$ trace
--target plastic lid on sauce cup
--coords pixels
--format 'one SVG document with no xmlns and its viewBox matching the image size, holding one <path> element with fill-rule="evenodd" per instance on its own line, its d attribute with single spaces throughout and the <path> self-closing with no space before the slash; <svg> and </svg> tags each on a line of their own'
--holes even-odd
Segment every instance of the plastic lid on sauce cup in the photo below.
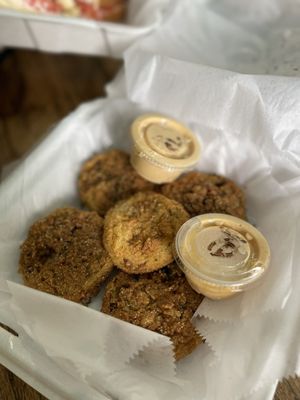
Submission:
<svg viewBox="0 0 300 400">
<path fill-rule="evenodd" d="M 212 299 L 219 299 L 230 297 L 236 293 L 247 290 L 256 285 L 268 268 L 270 261 L 270 249 L 267 241 L 260 231 L 245 221 L 233 216 L 222 214 L 204 214 L 190 219 L 181 227 L 176 236 L 174 249 L 176 261 L 185 274 L 188 281 L 195 290 Z"/>
<path fill-rule="evenodd" d="M 131 163 L 138 173 L 146 179 L 156 183 L 170 182 L 177 178 L 180 174 L 196 165 L 200 157 L 200 144 L 195 134 L 185 126 L 176 120 L 157 114 L 144 114 L 136 119 L 131 126 L 131 135 L 134 143 L 131 159 Z"/>
</svg>

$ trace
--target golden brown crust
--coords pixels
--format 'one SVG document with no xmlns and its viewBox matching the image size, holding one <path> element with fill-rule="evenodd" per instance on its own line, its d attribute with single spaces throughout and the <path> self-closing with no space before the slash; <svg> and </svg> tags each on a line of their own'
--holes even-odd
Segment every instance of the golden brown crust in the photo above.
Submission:
<svg viewBox="0 0 300 400">
<path fill-rule="evenodd" d="M 119 272 L 109 283 L 106 288 L 103 300 L 101 311 L 128 322 L 170 337 L 174 345 L 175 355 L 177 360 L 187 355 L 193 351 L 196 346 L 200 344 L 202 340 L 195 330 L 191 322 L 192 317 L 204 297 L 197 293 L 190 287 L 183 274 L 174 263 L 160 270 L 152 273 L 137 275 L 130 275 L 124 272 Z"/>
<path fill-rule="evenodd" d="M 161 187 L 162 194 L 181 203 L 191 216 L 194 216 L 207 213 L 220 213 L 229 214 L 246 220 L 245 199 L 243 191 L 230 179 L 214 174 L 209 174 L 193 171 L 182 176 L 174 182 L 166 184 Z"/>
<path fill-rule="evenodd" d="M 104 223 L 104 245 L 112 258 L 114 263 L 120 268 L 129 273 L 144 273 L 153 271 L 163 267 L 173 261 L 172 245 L 178 230 L 183 223 L 189 219 L 189 215 L 180 204 L 159 194 L 151 192 L 142 192 L 136 194 L 130 198 L 119 203 L 107 213 Z"/>
<path fill-rule="evenodd" d="M 22 245 L 19 266 L 19 272 L 23 275 L 24 281 L 30 287 L 77 302 L 87 304 L 93 296 L 98 293 L 100 285 L 113 269 L 113 263 L 103 245 L 102 239 L 103 233 L 103 219 L 95 212 L 82 211 L 72 208 L 62 208 L 56 210 L 46 217 L 39 220 L 33 224 L 29 230 L 27 238 Z"/>
<path fill-rule="evenodd" d="M 91 210 L 96 211 L 102 216 L 118 201 L 129 197 L 135 193 L 141 191 L 150 190 L 154 190 L 154 184 L 147 181 L 138 175 L 131 165 L 128 154 L 120 150 L 112 149 L 92 157 L 83 164 L 79 177 L 78 185 L 80 197 L 83 203 Z"/>
</svg>

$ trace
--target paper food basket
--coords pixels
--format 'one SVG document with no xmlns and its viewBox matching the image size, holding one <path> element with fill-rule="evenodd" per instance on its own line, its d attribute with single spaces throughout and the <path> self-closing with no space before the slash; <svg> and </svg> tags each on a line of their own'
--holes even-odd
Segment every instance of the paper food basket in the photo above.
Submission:
<svg viewBox="0 0 300 400">
<path fill-rule="evenodd" d="M 175 399 L 180 400 L 272 400 L 278 382 L 282 377 L 300 373 L 299 313 L 300 251 L 298 244 L 300 232 L 300 181 L 299 104 L 300 80 L 296 77 L 279 77 L 264 75 L 266 63 L 260 64 L 250 51 L 264 51 L 264 43 L 206 7 L 202 1 L 194 1 L 194 6 L 185 7 L 183 2 L 164 29 L 140 41 L 125 54 L 126 71 L 109 88 L 114 98 L 102 99 L 83 105 L 61 123 L 17 169 L 8 176 L 1 189 L 0 206 L 2 212 L 0 243 L 6 262 L 1 264 L 0 295 L 1 321 L 20 333 L 20 338 L 0 329 L 0 362 L 52 400 L 140 399 L 147 400 Z M 199 169 L 213 171 L 230 177 L 245 187 L 251 215 L 270 242 L 273 254 L 273 262 L 268 279 L 257 289 L 220 303 L 203 300 L 195 318 L 195 324 L 208 342 L 197 348 L 191 356 L 174 367 L 167 338 L 116 319 L 110 319 L 99 311 L 99 298 L 88 308 L 24 287 L 16 270 L 19 244 L 24 240 L 28 226 L 38 217 L 63 204 L 79 205 L 75 182 L 81 163 L 95 151 L 114 146 L 129 150 L 127 131 L 133 119 L 144 111 L 160 111 L 177 118 L 188 124 L 200 137 L 205 148 Z M 173 34 L 179 25 L 183 28 L 180 40 Z M 98 336 L 102 325 L 106 335 Z M 254 67 L 261 75 L 250 74 Z M 74 333 L 68 336 L 63 334 L 66 329 Z M 232 72 L 237 65 L 240 73 Z M 85 328 L 85 337 L 80 336 Z"/>
<path fill-rule="evenodd" d="M 0 8 L 0 47 L 15 47 L 35 49 L 47 52 L 52 52 L 59 53 L 64 52 L 69 53 L 121 57 L 124 50 L 141 37 L 148 34 L 159 27 L 163 20 L 176 6 L 177 1 L 163 0 L 130 0 L 128 6 L 128 15 L 126 23 L 121 23 L 99 22 L 82 18 L 54 15 L 46 15 L 23 12 Z"/>
</svg>

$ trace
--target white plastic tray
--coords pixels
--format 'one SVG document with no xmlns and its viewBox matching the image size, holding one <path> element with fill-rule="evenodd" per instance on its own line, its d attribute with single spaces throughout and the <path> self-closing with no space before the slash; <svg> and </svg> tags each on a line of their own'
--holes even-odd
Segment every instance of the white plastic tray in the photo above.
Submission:
<svg viewBox="0 0 300 400">
<path fill-rule="evenodd" d="M 100 22 L 82 18 L 78 18 L 56 15 L 45 15 L 22 12 L 0 8 L 0 47 L 14 47 L 29 48 L 58 53 L 63 52 L 117 57 L 121 57 L 124 50 L 128 48 L 133 42 L 157 28 L 162 22 L 164 17 L 168 11 L 175 8 L 176 1 L 164 0 L 130 0 L 129 4 L 128 19 L 127 23 L 120 23 Z"/>
</svg>

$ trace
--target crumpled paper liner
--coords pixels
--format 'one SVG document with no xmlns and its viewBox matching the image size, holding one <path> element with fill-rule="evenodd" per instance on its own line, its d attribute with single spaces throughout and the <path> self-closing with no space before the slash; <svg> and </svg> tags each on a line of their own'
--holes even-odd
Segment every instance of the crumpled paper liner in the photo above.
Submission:
<svg viewBox="0 0 300 400">
<path fill-rule="evenodd" d="M 257 347 L 267 359 L 277 347 L 268 346 L 262 351 L 258 342 L 246 337 L 243 322 L 234 329 L 230 323 L 216 322 L 194 316 L 197 329 L 207 338 L 207 343 L 198 347 L 193 354 L 177 364 L 175 369 L 170 342 L 168 338 L 102 314 L 98 311 L 101 303 L 101 295 L 94 300 L 89 308 L 20 285 L 17 269 L 19 245 L 25 236 L 28 227 L 34 219 L 45 214 L 55 207 L 70 204 L 77 205 L 76 178 L 82 161 L 98 150 L 118 144 L 125 149 L 129 149 L 128 132 L 130 122 L 142 112 L 149 111 L 149 107 L 142 109 L 124 99 L 96 101 L 83 106 L 62 122 L 48 138 L 2 184 L 0 200 L 2 232 L 0 244 L 2 258 L 1 278 L 10 280 L 2 282 L 0 293 L 4 300 L 0 305 L 0 320 L 8 308 L 15 319 L 14 329 L 20 334 L 20 339 L 26 346 L 33 343 L 61 369 L 92 389 L 109 398 L 131 399 L 133 392 L 137 399 L 159 399 L 167 397 L 176 399 L 199 398 L 216 399 L 235 398 L 246 393 L 254 394 L 253 389 L 258 381 L 260 391 L 269 383 L 273 374 L 264 380 L 261 358 L 251 359 Z M 229 164 L 228 175 L 243 182 L 242 170 L 239 163 L 250 165 L 249 158 L 254 157 L 256 168 L 254 177 L 247 167 L 246 176 L 250 183 L 245 187 L 253 205 L 253 214 L 259 224 L 268 229 L 267 233 L 274 246 L 280 246 L 276 239 L 285 240 L 281 233 L 289 219 L 289 206 L 284 207 L 284 214 L 278 213 L 281 204 L 287 205 L 286 192 L 278 182 L 265 172 L 265 159 L 260 166 L 254 144 L 249 141 L 239 143 L 239 147 L 247 145 L 247 158 L 237 157 L 235 169 L 229 161 L 238 148 L 239 139 L 232 134 L 230 147 L 221 146 L 224 136 L 210 128 L 201 137 L 204 146 L 211 149 L 203 157 L 199 167 L 208 163 L 209 169 L 216 167 L 217 172 L 227 173 L 225 165 Z M 230 364 L 235 361 L 239 374 L 235 376 L 235 384 L 227 396 L 223 386 L 229 378 L 223 371 L 225 359 Z M 266 320 L 268 314 L 249 317 L 251 331 L 261 332 L 261 321 Z M 266 207 L 267 214 L 275 212 L 280 221 L 280 235 L 272 231 L 272 217 L 265 214 L 258 206 Z M 213 147 L 223 149 L 220 157 L 212 159 Z M 241 301 L 238 312 L 249 305 L 242 296 L 235 297 Z M 292 268 L 285 285 L 295 282 Z M 232 333 L 231 328 L 240 342 L 226 340 Z M 285 360 L 281 351 L 281 362 L 276 374 L 284 368 Z M 288 333 L 288 344 L 293 333 L 298 331 L 292 325 Z M 244 375 L 249 370 L 247 388 L 244 384 Z M 276 340 L 278 333 L 274 324 L 273 336 Z M 198 132 L 198 125 L 194 122 L 190 123 L 186 120 Z M 215 302 L 216 312 L 223 302 Z M 259 381 L 256 370 L 259 365 L 261 369 Z M 265 204 L 263 193 L 271 200 Z M 211 385 L 217 375 L 218 385 Z M 292 267 L 285 263 L 286 273 Z M 241 361 L 240 356 L 242 348 L 245 355 Z M 279 337 L 278 349 L 283 345 Z M 49 190 L 55 184 L 56 190 Z M 286 293 L 288 303 L 291 297 Z M 288 234 L 294 235 L 291 228 Z"/>
<path fill-rule="evenodd" d="M 269 74 L 291 76 L 300 76 L 300 53 L 299 30 L 300 5 L 298 0 L 254 0 L 250 2 L 237 0 L 195 0 L 187 5 L 186 1 L 180 2 L 163 26 L 159 30 L 135 43 L 128 51 L 139 49 L 191 62 L 234 71 L 247 74 Z"/>
</svg>

